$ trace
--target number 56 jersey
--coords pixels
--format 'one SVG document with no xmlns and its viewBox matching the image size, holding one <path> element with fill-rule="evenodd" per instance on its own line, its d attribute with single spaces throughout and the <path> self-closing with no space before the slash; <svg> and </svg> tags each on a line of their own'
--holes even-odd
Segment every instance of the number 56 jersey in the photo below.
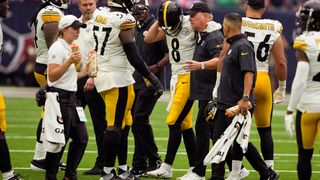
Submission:
<svg viewBox="0 0 320 180">
<path fill-rule="evenodd" d="M 306 55 L 309 61 L 309 72 L 306 84 L 306 87 L 302 96 L 300 102 L 297 107 L 300 111 L 305 112 L 303 111 L 312 112 L 320 112 L 320 32 L 310 31 L 312 32 L 306 32 L 295 38 L 294 45 L 293 44 L 294 49 L 300 50 L 304 52 Z"/>
<path fill-rule="evenodd" d="M 135 82 L 132 76 L 133 68 L 129 62 L 123 48 L 119 35 L 122 30 L 126 30 L 131 29 L 135 27 L 135 20 L 132 15 L 119 12 L 112 12 L 107 8 L 103 8 L 94 13 L 94 19 L 93 28 L 95 44 L 95 49 L 97 53 L 97 59 L 98 73 L 95 82 L 96 87 L 99 92 L 105 91 L 117 87 L 124 87 L 132 84 Z"/>
<path fill-rule="evenodd" d="M 270 51 L 274 43 L 281 34 L 283 29 L 282 25 L 279 21 L 268 19 L 254 19 L 247 17 L 243 17 L 242 20 L 242 25 L 241 32 L 246 34 L 248 36 L 248 40 L 253 43 L 254 47 L 256 64 L 257 68 L 257 71 L 263 71 L 268 72 L 269 70 L 269 64 L 268 62 Z"/>
</svg>

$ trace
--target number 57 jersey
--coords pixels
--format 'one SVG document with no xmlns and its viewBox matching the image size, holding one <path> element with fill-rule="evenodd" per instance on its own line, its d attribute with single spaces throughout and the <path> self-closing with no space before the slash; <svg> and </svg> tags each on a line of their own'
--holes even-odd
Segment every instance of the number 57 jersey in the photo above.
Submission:
<svg viewBox="0 0 320 180">
<path fill-rule="evenodd" d="M 301 98 L 300 102 L 297 107 L 300 111 L 305 112 L 303 111 L 312 112 L 320 112 L 320 32 L 310 31 L 312 32 L 306 32 L 295 38 L 294 45 L 293 44 L 294 49 L 303 51 L 306 55 L 309 61 L 309 72 L 306 84 L 306 87 Z"/>
<path fill-rule="evenodd" d="M 248 36 L 248 40 L 253 43 L 254 47 L 256 64 L 257 68 L 257 71 L 263 71 L 268 72 L 269 70 L 269 64 L 268 62 L 270 51 L 274 43 L 278 38 L 281 34 L 283 30 L 282 25 L 279 21 L 268 19 L 254 19 L 247 17 L 243 17 L 242 20 L 242 25 L 241 32 L 246 34 Z"/>
<path fill-rule="evenodd" d="M 122 30 L 126 30 L 131 29 L 135 27 L 135 20 L 132 15 L 116 11 L 112 12 L 107 8 L 102 8 L 94 13 L 94 19 L 93 28 L 95 44 L 95 49 L 97 53 L 97 59 L 98 73 L 95 82 L 96 87 L 99 93 L 100 92 L 111 89 L 117 87 L 124 87 L 132 84 L 135 82 L 132 76 L 133 68 L 129 62 L 123 48 L 119 35 Z"/>
</svg>

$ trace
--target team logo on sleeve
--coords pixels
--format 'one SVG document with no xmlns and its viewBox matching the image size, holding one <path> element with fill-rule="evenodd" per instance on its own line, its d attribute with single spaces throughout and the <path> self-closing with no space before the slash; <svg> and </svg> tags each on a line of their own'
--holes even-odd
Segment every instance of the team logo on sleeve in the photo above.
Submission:
<svg viewBox="0 0 320 180">
<path fill-rule="evenodd" d="M 190 34 L 190 30 L 186 27 L 185 26 L 182 30 L 182 34 L 185 36 L 189 35 Z"/>
</svg>

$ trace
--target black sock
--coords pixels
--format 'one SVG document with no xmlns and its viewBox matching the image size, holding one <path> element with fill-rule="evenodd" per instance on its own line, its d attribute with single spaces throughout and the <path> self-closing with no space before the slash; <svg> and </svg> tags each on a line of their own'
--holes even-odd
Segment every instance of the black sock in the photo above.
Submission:
<svg viewBox="0 0 320 180">
<path fill-rule="evenodd" d="M 130 126 L 126 126 L 124 127 L 126 128 L 122 129 L 121 134 L 121 143 L 119 148 L 118 157 L 118 161 L 119 165 L 126 165 L 127 163 L 127 158 L 128 142 L 128 136 L 130 128 Z"/>
<path fill-rule="evenodd" d="M 187 152 L 189 163 L 189 165 L 190 167 L 195 166 L 196 156 L 196 141 L 194 133 L 192 128 L 185 130 L 182 132 L 185 146 L 185 148 Z"/>
<path fill-rule="evenodd" d="M 297 168 L 298 172 L 298 176 L 300 180 L 309 180 L 311 179 L 312 169 L 311 161 L 313 153 L 313 149 L 304 149 L 299 147 L 298 150 L 299 155 L 298 160 Z"/>
<path fill-rule="evenodd" d="M 172 165 L 176 154 L 178 149 L 181 142 L 181 133 L 180 126 L 173 125 L 169 125 L 169 138 L 167 147 L 167 151 L 166 155 L 165 160 L 164 162 L 168 164 Z"/>
<path fill-rule="evenodd" d="M 40 140 L 42 129 L 42 124 L 43 120 L 42 117 L 39 121 L 37 129 L 37 135 L 36 133 L 37 138 L 37 142 L 42 143 L 42 141 Z"/>
<path fill-rule="evenodd" d="M 3 138 L 1 138 L 0 141 L 0 161 L 1 159 L 0 168 L 1 172 L 7 172 L 11 170 L 12 168 L 11 164 L 9 151 L 8 146 L 5 139 Z"/>
<path fill-rule="evenodd" d="M 272 136 L 271 127 L 267 127 L 265 128 L 257 128 L 258 132 L 259 132 L 261 147 L 261 151 L 264 158 L 264 160 L 272 160 L 275 158 L 273 157 L 274 151 L 274 145 Z"/>
<path fill-rule="evenodd" d="M 120 145 L 121 139 L 121 132 L 118 130 L 106 130 L 105 133 L 103 142 L 104 154 L 104 166 L 107 167 L 114 167 L 117 154 Z"/>
</svg>

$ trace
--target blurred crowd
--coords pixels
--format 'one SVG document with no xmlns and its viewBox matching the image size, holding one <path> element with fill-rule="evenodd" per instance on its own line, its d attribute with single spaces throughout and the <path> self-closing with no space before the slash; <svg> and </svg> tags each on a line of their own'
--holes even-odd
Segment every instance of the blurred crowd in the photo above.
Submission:
<svg viewBox="0 0 320 180">
<path fill-rule="evenodd" d="M 245 2 L 245 0 L 177 0 L 181 6 L 181 7 L 185 8 L 189 8 L 193 2 L 201 1 L 205 2 L 212 8 L 216 7 L 221 8 L 238 8 L 242 6 Z M 265 2 L 265 6 L 268 11 L 297 11 L 299 6 L 305 2 L 307 0 L 266 0 Z M 149 0 L 149 3 L 152 8 L 156 8 L 160 5 L 163 0 Z M 11 0 L 11 2 L 33 2 L 40 1 L 42 0 Z M 77 4 L 79 0 L 71 0 L 72 5 L 73 4 Z M 105 0 L 97 0 L 97 3 L 101 3 L 101 4 L 105 3 Z"/>
</svg>

